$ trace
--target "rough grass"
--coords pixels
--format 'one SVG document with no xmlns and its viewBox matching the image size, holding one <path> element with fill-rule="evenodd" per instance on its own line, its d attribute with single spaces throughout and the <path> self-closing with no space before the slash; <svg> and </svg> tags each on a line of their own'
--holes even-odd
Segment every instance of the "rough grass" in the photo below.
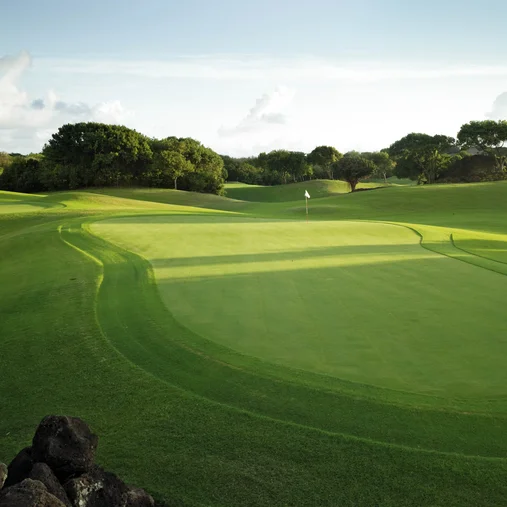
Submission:
<svg viewBox="0 0 507 507">
<path fill-rule="evenodd" d="M 476 185 L 391 188 L 311 199 L 311 224 L 304 223 L 304 202 L 246 203 L 173 191 L 115 190 L 24 196 L 3 193 L 0 197 L 0 396 L 3 416 L 0 420 L 0 460 L 9 461 L 30 439 L 39 420 L 48 413 L 67 413 L 86 418 L 100 436 L 99 461 L 129 480 L 178 505 L 297 505 L 422 506 L 503 505 L 506 494 L 507 450 L 504 358 L 505 334 L 502 308 L 507 236 L 507 185 L 502 183 Z M 13 211 L 12 200 L 20 206 L 42 201 L 36 213 Z M 357 219 L 381 222 L 354 224 Z"/>
</svg>

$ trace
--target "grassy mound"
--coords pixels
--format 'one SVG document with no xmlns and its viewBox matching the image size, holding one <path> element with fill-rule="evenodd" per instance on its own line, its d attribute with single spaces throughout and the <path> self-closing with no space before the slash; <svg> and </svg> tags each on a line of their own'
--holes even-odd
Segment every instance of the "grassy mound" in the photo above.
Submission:
<svg viewBox="0 0 507 507">
<path fill-rule="evenodd" d="M 178 191 L 169 189 L 129 188 L 107 188 L 103 189 L 94 189 L 93 193 L 132 200 L 138 200 L 150 203 L 159 203 L 199 208 L 229 211 L 243 210 L 245 207 L 243 203 L 237 202 L 227 198 L 210 194 L 204 194 L 192 192 Z"/>
<path fill-rule="evenodd" d="M 304 201 L 304 193 L 307 189 L 312 198 L 317 198 L 326 197 L 339 194 L 344 194 L 350 192 L 350 186 L 346 182 L 335 180 L 315 180 L 311 181 L 295 183 L 286 185 L 266 186 L 249 185 L 242 183 L 228 183 L 226 186 L 226 196 L 234 199 L 258 202 L 277 202 Z M 360 183 L 357 189 L 367 189 L 382 186 L 380 183 Z"/>
</svg>

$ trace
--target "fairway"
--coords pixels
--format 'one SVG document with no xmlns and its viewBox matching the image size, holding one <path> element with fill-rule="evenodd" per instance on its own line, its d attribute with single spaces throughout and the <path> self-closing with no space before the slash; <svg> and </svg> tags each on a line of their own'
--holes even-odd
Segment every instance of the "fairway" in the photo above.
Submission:
<svg viewBox="0 0 507 507">
<path fill-rule="evenodd" d="M 364 222 L 332 222 L 316 223 L 195 217 L 161 217 L 117 219 L 95 223 L 91 231 L 145 257 L 153 264 L 163 300 L 176 319 L 196 334 L 247 355 L 275 363 L 362 383 L 394 389 L 451 396 L 501 396 L 506 394 L 507 371 L 504 358 L 507 352 L 507 321 L 504 317 L 505 277 L 421 248 L 419 236 L 406 227 Z M 484 321 L 489 323 L 489 336 L 483 333 Z"/>
<path fill-rule="evenodd" d="M 119 188 L 58 192 L 36 195 L 0 192 L 0 361 L 1 377 L 0 460 L 9 462 L 22 447 L 29 445 L 35 427 L 45 414 L 60 413 L 82 417 L 100 437 L 97 462 L 171 506 L 384 506 L 501 506 L 507 496 L 507 320 L 504 313 L 507 282 L 507 182 L 463 185 L 400 186 L 342 195 L 338 189 L 345 183 L 312 181 L 309 223 L 300 188 L 238 187 L 237 199 L 163 189 Z"/>
</svg>

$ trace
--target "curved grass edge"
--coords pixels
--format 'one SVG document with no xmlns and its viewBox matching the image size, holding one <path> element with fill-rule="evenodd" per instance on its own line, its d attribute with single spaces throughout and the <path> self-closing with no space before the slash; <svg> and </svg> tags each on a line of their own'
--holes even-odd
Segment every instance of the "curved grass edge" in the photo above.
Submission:
<svg viewBox="0 0 507 507">
<path fill-rule="evenodd" d="M 305 382 L 305 376 L 301 375 L 299 381 L 263 376 L 262 370 L 255 371 L 225 362 L 220 356 L 206 354 L 189 346 L 197 338 L 173 318 L 160 299 L 151 265 L 144 259 L 91 234 L 86 221 L 78 226 L 68 226 L 61 229 L 62 239 L 98 258 L 103 265 L 104 277 L 97 295 L 97 317 L 104 334 L 116 349 L 131 362 L 161 380 L 197 395 L 224 405 L 282 422 L 299 425 L 320 431 L 385 444 L 415 449 L 477 457 L 503 458 L 506 449 L 499 445 L 505 418 L 501 415 L 466 414 L 447 410 L 395 405 L 385 400 L 374 400 L 344 392 L 319 389 Z M 123 289 L 127 289 L 124 293 L 140 295 L 133 304 L 119 297 Z M 137 328 L 142 321 L 142 329 Z"/>
</svg>

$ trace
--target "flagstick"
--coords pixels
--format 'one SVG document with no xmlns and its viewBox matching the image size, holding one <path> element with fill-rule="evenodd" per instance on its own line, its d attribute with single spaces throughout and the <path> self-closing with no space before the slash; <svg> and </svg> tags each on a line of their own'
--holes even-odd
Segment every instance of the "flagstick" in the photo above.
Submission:
<svg viewBox="0 0 507 507">
<path fill-rule="evenodd" d="M 306 220 L 308 223 L 308 199 L 305 195 L 306 205 Z"/>
</svg>

